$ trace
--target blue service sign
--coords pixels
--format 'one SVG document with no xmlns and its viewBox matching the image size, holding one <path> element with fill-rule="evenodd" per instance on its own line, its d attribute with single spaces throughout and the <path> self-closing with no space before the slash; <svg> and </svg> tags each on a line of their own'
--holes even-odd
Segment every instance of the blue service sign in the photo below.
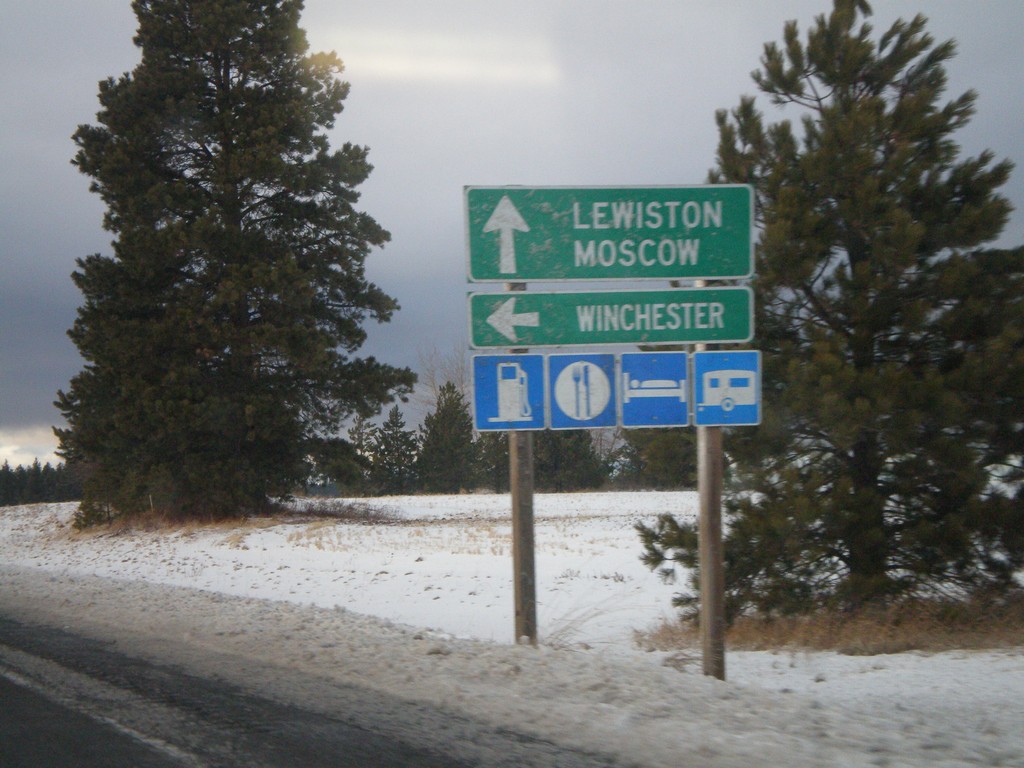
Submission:
<svg viewBox="0 0 1024 768">
<path fill-rule="evenodd" d="M 694 413 L 696 426 L 716 426 L 755 425 L 760 423 L 761 401 L 761 359 L 759 351 L 707 351 L 694 353 Z"/>
<path fill-rule="evenodd" d="M 653 352 L 649 353 L 622 353 L 621 358 L 621 423 L 623 427 L 673 427 L 689 425 L 689 384 L 687 372 L 688 353 L 678 352 Z"/>
<path fill-rule="evenodd" d="M 482 355 L 473 357 L 473 404 L 475 428 L 479 431 L 500 431 L 537 430 L 545 428 L 545 356 L 538 354 L 520 354 L 516 355 Z"/>
<path fill-rule="evenodd" d="M 611 354 L 556 354 L 548 356 L 548 369 L 550 416 L 550 428 L 555 429 L 584 429 L 616 426 L 617 421 L 615 382 L 615 356 Z"/>
</svg>

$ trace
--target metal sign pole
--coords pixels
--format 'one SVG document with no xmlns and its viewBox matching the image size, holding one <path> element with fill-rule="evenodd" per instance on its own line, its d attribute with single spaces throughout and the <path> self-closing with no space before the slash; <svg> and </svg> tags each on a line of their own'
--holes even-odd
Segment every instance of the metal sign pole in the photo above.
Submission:
<svg viewBox="0 0 1024 768">
<path fill-rule="evenodd" d="M 530 431 L 509 431 L 509 474 L 512 511 L 512 540 L 515 642 L 537 646 L 536 590 L 533 493 L 534 483 L 533 436 Z M 510 283 L 505 286 L 510 291 L 523 291 L 527 287 L 522 283 Z"/>
<path fill-rule="evenodd" d="M 700 625 L 703 674 L 725 681 L 725 643 L 724 558 L 722 537 L 721 506 L 723 482 L 723 443 L 721 426 L 697 426 L 699 513 L 698 523 L 700 590 Z M 700 344 L 695 346 L 698 352 L 707 351 L 707 344 Z M 696 280 L 695 287 L 704 287 L 705 280 Z"/>
<path fill-rule="evenodd" d="M 698 462 L 698 487 L 700 498 L 699 527 L 700 611 L 700 627 L 702 643 L 703 674 L 725 680 L 725 655 L 724 566 L 721 515 L 721 504 L 723 477 L 723 448 L 721 427 L 697 427 Z"/>
<path fill-rule="evenodd" d="M 512 545 L 514 581 L 515 643 L 537 644 L 536 590 L 534 546 L 533 471 L 533 433 L 526 431 L 509 432 L 510 482 L 512 505 Z"/>
</svg>

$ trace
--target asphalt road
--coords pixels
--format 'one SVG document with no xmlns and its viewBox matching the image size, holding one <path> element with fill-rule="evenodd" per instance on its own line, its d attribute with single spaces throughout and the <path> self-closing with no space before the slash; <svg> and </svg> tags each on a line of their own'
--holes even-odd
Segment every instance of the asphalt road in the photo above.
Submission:
<svg viewBox="0 0 1024 768">
<path fill-rule="evenodd" d="M 65 768 L 69 766 L 132 766 L 136 768 L 179 768 L 181 761 L 105 722 L 98 721 L 51 700 L 34 690 L 0 675 L 0 765 L 4 768 Z"/>
<path fill-rule="evenodd" d="M 334 683 L 330 697 L 350 702 L 344 709 L 325 714 L 322 707 L 279 700 L 273 694 L 197 675 L 179 665 L 164 665 L 126 654 L 112 645 L 75 634 L 67 628 L 33 625 L 0 616 L 0 768 L 54 768 L 204 766 L 257 768 L 283 766 L 308 768 L 358 766 L 409 768 L 480 766 L 562 766 L 569 768 L 616 765 L 601 756 L 573 752 L 508 731 L 486 727 L 462 716 L 357 688 L 340 692 Z"/>
</svg>

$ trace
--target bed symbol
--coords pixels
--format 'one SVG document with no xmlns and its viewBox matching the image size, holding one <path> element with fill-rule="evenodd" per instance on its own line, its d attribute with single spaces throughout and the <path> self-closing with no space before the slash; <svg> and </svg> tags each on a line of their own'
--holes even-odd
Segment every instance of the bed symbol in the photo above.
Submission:
<svg viewBox="0 0 1024 768">
<path fill-rule="evenodd" d="M 628 371 L 623 371 L 623 385 L 622 394 L 623 402 L 627 403 L 638 398 L 670 398 L 684 404 L 687 400 L 687 384 L 686 379 L 637 379 Z"/>
<path fill-rule="evenodd" d="M 621 354 L 620 385 L 621 426 L 630 428 L 665 427 L 687 426 L 690 420 L 689 409 L 691 380 L 688 374 L 688 355 L 684 352 L 640 352 Z"/>
</svg>

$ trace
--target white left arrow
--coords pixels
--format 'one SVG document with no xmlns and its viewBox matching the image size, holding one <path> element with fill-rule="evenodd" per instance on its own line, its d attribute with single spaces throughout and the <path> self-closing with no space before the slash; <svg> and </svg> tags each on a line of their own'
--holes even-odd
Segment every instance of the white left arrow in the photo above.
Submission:
<svg viewBox="0 0 1024 768">
<path fill-rule="evenodd" d="M 506 194 L 501 199 L 482 230 L 486 233 L 498 231 L 500 240 L 499 273 L 504 274 L 515 274 L 516 268 L 514 237 L 514 231 L 529 232 L 530 228 Z"/>
<path fill-rule="evenodd" d="M 510 298 L 504 302 L 487 318 L 487 322 L 497 331 L 511 341 L 519 341 L 516 332 L 516 327 L 539 327 L 539 312 L 515 313 L 515 306 L 516 298 Z"/>
</svg>

